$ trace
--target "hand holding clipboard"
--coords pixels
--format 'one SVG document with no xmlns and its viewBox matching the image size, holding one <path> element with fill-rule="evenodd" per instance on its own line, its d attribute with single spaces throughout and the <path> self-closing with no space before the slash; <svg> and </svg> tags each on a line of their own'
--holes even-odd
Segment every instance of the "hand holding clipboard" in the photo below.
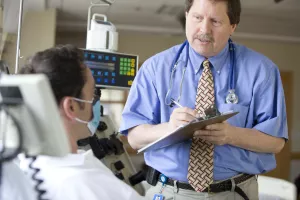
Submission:
<svg viewBox="0 0 300 200">
<path fill-rule="evenodd" d="M 205 111 L 206 116 L 204 117 L 196 118 L 189 123 L 183 126 L 179 127 L 174 131 L 162 137 L 157 140 L 138 150 L 138 154 L 139 153 L 146 151 L 155 150 L 167 147 L 171 145 L 176 144 L 183 142 L 192 138 L 194 134 L 194 132 L 202 129 L 209 125 L 223 122 L 237 114 L 239 113 L 237 112 L 232 112 L 232 111 L 224 113 L 221 114 L 215 107 L 212 107 Z M 178 105 L 177 101 L 175 104 Z M 180 104 L 178 106 L 182 107 Z"/>
</svg>

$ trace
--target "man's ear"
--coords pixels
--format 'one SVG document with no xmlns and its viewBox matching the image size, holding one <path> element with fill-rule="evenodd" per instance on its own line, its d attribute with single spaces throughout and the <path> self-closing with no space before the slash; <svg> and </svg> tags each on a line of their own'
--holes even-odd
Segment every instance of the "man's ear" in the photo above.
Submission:
<svg viewBox="0 0 300 200">
<path fill-rule="evenodd" d="M 231 34 L 229 35 L 231 35 L 235 32 L 237 25 L 238 24 L 232 24 L 231 27 Z"/>
<path fill-rule="evenodd" d="M 73 121 L 76 117 L 75 107 L 76 107 L 74 100 L 70 97 L 65 97 L 61 100 L 60 107 L 61 111 L 63 112 L 67 120 Z"/>
</svg>

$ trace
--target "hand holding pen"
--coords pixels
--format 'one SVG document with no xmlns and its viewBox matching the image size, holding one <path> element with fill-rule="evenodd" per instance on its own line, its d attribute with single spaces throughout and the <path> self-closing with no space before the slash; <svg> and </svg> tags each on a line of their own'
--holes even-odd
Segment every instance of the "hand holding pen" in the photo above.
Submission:
<svg viewBox="0 0 300 200">
<path fill-rule="evenodd" d="M 176 128 L 180 126 L 185 125 L 189 123 L 193 120 L 197 119 L 198 115 L 198 113 L 194 110 L 190 108 L 186 107 L 184 107 L 178 103 L 178 102 L 173 99 L 171 99 L 173 105 L 175 105 L 179 108 L 175 108 L 173 112 L 170 117 L 169 124 L 172 129 Z"/>
</svg>

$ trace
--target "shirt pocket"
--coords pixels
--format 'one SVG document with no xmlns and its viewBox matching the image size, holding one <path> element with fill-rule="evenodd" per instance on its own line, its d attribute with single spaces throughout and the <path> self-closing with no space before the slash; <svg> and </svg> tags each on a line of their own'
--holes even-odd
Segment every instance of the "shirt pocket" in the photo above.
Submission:
<svg viewBox="0 0 300 200">
<path fill-rule="evenodd" d="M 238 114 L 234 116 L 227 120 L 230 124 L 239 127 L 245 127 L 247 122 L 247 118 L 249 109 L 249 106 L 246 106 L 238 104 L 220 104 L 218 107 L 218 109 L 221 113 L 230 111 L 237 112 L 238 112 Z"/>
</svg>

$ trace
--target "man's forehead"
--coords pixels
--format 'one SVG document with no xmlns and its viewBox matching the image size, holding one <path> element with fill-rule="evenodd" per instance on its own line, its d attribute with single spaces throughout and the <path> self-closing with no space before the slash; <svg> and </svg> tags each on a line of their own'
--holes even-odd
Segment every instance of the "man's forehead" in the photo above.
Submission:
<svg viewBox="0 0 300 200">
<path fill-rule="evenodd" d="M 228 11 L 227 5 L 227 1 L 218 0 L 220 1 L 214 0 L 197 0 L 197 2 L 194 2 L 193 6 L 191 7 L 191 11 L 194 12 L 198 13 L 199 12 L 208 12 L 214 15 L 214 16 L 225 17 L 227 16 L 228 18 L 227 9 Z M 206 1 L 213 4 L 214 9 L 210 9 L 210 10 L 203 8 L 202 4 L 207 2 L 204 1 Z"/>
</svg>

